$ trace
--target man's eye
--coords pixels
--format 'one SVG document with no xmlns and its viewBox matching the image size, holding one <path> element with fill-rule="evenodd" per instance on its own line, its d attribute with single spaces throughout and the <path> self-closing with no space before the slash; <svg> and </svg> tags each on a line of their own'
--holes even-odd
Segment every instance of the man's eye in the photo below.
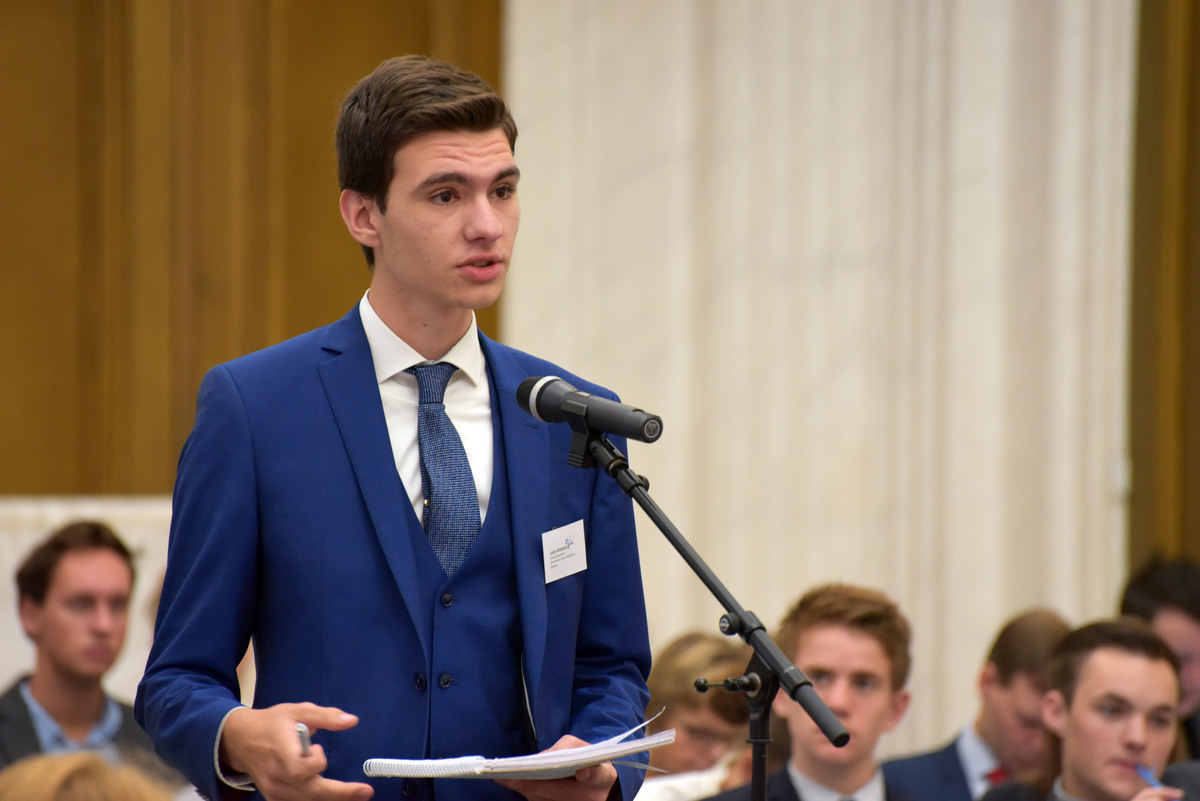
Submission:
<svg viewBox="0 0 1200 801">
<path fill-rule="evenodd" d="M 1149 719 L 1149 725 L 1153 728 L 1160 731 L 1173 728 L 1176 724 L 1176 720 L 1174 715 L 1168 713 L 1152 714 Z"/>
<path fill-rule="evenodd" d="M 435 203 L 443 204 L 447 204 L 453 201 L 454 197 L 453 193 L 449 190 L 442 190 L 434 195 L 432 198 Z"/>
<path fill-rule="evenodd" d="M 511 198 L 515 193 L 515 187 L 504 185 L 497 188 L 494 193 L 499 199 L 505 200 Z"/>
<path fill-rule="evenodd" d="M 90 600 L 86 598 L 72 598 L 67 601 L 66 605 L 69 610 L 76 613 L 80 613 L 88 611 L 92 605 Z"/>
</svg>

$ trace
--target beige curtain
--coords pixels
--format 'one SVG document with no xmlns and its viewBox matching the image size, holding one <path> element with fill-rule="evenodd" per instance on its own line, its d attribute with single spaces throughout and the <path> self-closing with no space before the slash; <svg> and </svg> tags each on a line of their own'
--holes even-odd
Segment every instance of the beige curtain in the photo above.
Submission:
<svg viewBox="0 0 1200 801">
<path fill-rule="evenodd" d="M 617 390 L 626 401 L 663 415 L 666 433 L 658 443 L 631 447 L 634 466 L 650 478 L 652 495 L 743 603 L 772 625 L 799 593 L 818 582 L 841 580 L 881 587 L 900 601 L 915 625 L 914 703 L 906 721 L 883 747 L 893 753 L 942 742 L 969 719 L 975 708 L 974 678 L 990 639 L 1006 617 L 1031 605 L 1049 605 L 1075 621 L 1112 612 L 1125 571 L 1127 263 L 1136 4 L 1123 0 L 713 1 L 508 0 L 505 24 L 505 86 L 518 118 L 524 225 L 502 310 L 504 338 Z M 713 628 L 721 609 L 639 512 L 645 581 L 656 645 L 688 628 Z"/>
</svg>

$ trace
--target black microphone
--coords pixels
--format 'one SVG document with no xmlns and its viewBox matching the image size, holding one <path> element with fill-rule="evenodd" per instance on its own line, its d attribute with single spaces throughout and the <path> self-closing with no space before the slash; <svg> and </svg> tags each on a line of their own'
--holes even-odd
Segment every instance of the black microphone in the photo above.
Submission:
<svg viewBox="0 0 1200 801">
<path fill-rule="evenodd" d="M 519 406 L 538 420 L 549 423 L 569 422 L 571 418 L 582 419 L 591 431 L 608 433 L 648 443 L 658 439 L 662 432 L 662 421 L 660 417 L 618 402 L 578 390 L 562 379 L 554 376 L 534 377 L 526 378 L 519 386 L 516 394 Z"/>
</svg>

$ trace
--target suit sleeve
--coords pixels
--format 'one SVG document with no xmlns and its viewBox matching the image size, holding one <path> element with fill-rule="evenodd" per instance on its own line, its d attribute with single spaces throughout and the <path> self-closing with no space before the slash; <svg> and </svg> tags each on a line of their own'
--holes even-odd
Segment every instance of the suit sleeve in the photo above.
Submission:
<svg viewBox="0 0 1200 801">
<path fill-rule="evenodd" d="M 239 705 L 240 692 L 236 669 L 248 645 L 255 606 L 258 529 L 254 447 L 242 400 L 227 367 L 216 367 L 207 374 L 199 391 L 195 425 L 181 453 L 174 494 L 168 560 L 152 648 L 135 703 L 136 716 L 159 752 L 209 798 L 243 797 L 216 777 L 214 757 L 219 726 L 229 711 Z"/>
</svg>

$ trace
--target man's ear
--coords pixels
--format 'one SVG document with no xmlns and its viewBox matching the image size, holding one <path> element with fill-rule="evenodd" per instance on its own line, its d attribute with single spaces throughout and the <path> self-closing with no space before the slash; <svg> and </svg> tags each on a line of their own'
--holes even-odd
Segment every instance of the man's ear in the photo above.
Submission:
<svg viewBox="0 0 1200 801">
<path fill-rule="evenodd" d="M 19 616 L 25 635 L 32 641 L 36 643 L 40 634 L 40 614 L 43 607 L 28 597 L 22 597 L 19 602 Z"/>
<path fill-rule="evenodd" d="M 356 190 L 344 189 L 339 198 L 339 207 L 344 221 L 352 237 L 362 245 L 374 248 L 380 244 L 378 231 L 375 225 L 374 213 L 377 208 L 375 200 L 364 195 Z"/>
<path fill-rule="evenodd" d="M 979 674 L 978 687 L 981 697 L 987 698 L 990 690 L 1001 685 L 1002 685 L 999 674 L 999 670 L 995 663 L 988 661 L 984 666 Z"/>
<path fill-rule="evenodd" d="M 909 690 L 902 688 L 894 693 L 891 703 L 891 709 L 887 725 L 884 731 L 891 732 L 901 721 L 910 705 L 911 697 Z"/>
<path fill-rule="evenodd" d="M 1043 724 L 1052 732 L 1061 738 L 1065 727 L 1068 705 L 1062 692 L 1058 690 L 1050 690 L 1043 695 L 1041 712 Z"/>
</svg>

